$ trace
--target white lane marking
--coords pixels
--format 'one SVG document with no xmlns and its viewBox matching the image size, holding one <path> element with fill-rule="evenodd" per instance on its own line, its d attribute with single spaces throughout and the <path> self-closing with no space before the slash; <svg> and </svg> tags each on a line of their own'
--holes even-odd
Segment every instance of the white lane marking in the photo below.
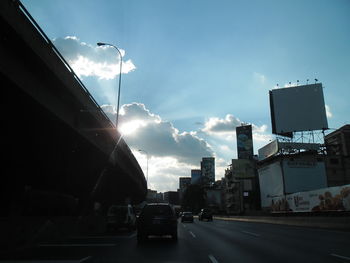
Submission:
<svg viewBox="0 0 350 263">
<path fill-rule="evenodd" d="M 218 262 L 214 256 L 212 255 L 208 255 L 208 256 L 212 263 L 218 263 Z"/>
<path fill-rule="evenodd" d="M 348 260 L 350 260 L 350 258 L 348 257 L 343 256 L 335 254 L 330 254 L 331 256 L 343 259 Z"/>
<path fill-rule="evenodd" d="M 127 238 L 133 238 L 137 236 L 137 234 L 135 232 L 133 235 L 132 233 L 129 237 L 128 235 Z"/>
<path fill-rule="evenodd" d="M 1 263 L 3 262 L 12 263 L 82 263 L 90 259 L 92 257 L 90 256 L 87 257 L 80 260 L 68 260 L 70 259 L 64 260 L 16 260 L 2 261 L 0 260 Z"/>
<path fill-rule="evenodd" d="M 79 259 L 79 263 L 82 263 L 90 259 L 91 258 L 93 257 L 90 256 L 88 256 L 84 258 L 80 260 Z"/>
<path fill-rule="evenodd" d="M 196 238 L 195 234 L 193 232 L 189 231 L 189 233 L 194 237 L 192 238 Z"/>
<path fill-rule="evenodd" d="M 116 246 L 116 244 L 106 243 L 104 244 L 40 244 L 37 246 L 42 247 L 109 247 Z"/>
<path fill-rule="evenodd" d="M 244 231 L 240 231 L 243 233 L 255 236 L 256 237 L 260 237 L 260 234 L 252 233 L 254 232 Z"/>
<path fill-rule="evenodd" d="M 182 224 L 183 227 L 186 228 L 186 225 Z"/>
</svg>

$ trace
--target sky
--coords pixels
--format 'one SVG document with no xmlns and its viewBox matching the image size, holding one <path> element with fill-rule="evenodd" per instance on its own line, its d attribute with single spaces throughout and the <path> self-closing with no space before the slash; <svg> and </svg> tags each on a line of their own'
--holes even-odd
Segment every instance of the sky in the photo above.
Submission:
<svg viewBox="0 0 350 263">
<path fill-rule="evenodd" d="M 178 189 L 180 176 L 190 176 L 190 169 L 199 169 L 202 157 L 215 156 L 216 179 L 224 178 L 224 170 L 237 155 L 235 127 L 244 122 L 253 125 L 254 153 L 276 137 L 271 132 L 271 126 L 268 91 L 277 87 L 284 87 L 299 80 L 299 84 L 313 83 L 315 78 L 323 84 L 329 128 L 336 129 L 350 122 L 349 106 L 350 86 L 350 0 L 264 0 L 237 1 L 233 0 L 64 0 L 57 1 L 37 0 L 21 0 L 24 5 L 69 63 L 101 107 L 111 119 L 115 121 L 120 58 L 116 49 L 107 46 L 97 47 L 96 42 L 111 43 L 120 49 L 123 60 L 120 105 L 120 128 L 126 141 L 137 159 L 146 176 L 148 156 L 148 187 L 161 192 Z"/>
</svg>

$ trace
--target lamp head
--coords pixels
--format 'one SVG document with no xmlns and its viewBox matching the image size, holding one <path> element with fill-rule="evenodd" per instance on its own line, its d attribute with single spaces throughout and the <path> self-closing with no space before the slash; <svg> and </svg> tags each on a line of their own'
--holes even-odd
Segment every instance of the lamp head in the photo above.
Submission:
<svg viewBox="0 0 350 263">
<path fill-rule="evenodd" d="M 100 46 L 107 45 L 105 43 L 99 42 L 98 41 L 97 45 Z"/>
</svg>

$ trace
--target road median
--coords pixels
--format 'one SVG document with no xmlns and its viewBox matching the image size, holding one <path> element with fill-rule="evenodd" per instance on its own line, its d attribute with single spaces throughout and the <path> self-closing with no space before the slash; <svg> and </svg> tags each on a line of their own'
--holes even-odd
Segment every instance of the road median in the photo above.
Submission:
<svg viewBox="0 0 350 263">
<path fill-rule="evenodd" d="M 262 223 L 276 224 L 285 225 L 295 226 L 310 227 L 335 230 L 350 231 L 350 216 L 342 216 L 338 217 L 332 216 L 326 217 L 322 216 L 295 216 L 291 217 L 287 216 L 242 216 L 214 216 L 214 219 L 220 220 L 233 221 L 249 222 Z"/>
</svg>

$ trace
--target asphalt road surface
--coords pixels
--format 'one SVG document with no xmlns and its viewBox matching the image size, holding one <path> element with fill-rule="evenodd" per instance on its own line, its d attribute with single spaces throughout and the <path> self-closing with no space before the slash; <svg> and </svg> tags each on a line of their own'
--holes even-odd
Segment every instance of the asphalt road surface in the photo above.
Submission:
<svg viewBox="0 0 350 263">
<path fill-rule="evenodd" d="M 168 238 L 151 237 L 146 243 L 138 244 L 136 238 L 136 232 L 122 232 L 115 234 L 89 237 L 85 236 L 73 237 L 58 243 L 46 243 L 38 245 L 35 249 L 21 252 L 6 259 L 0 259 L 0 262 L 29 262 L 74 263 L 83 262 L 87 263 L 118 262 L 166 262 L 170 263 L 181 262 L 206 262 L 211 263 L 248 262 L 294 262 L 350 262 L 350 232 L 346 232 L 299 227 L 258 223 L 216 220 L 212 222 L 200 221 L 196 219 L 194 223 L 178 223 L 179 240 L 175 242 Z"/>
</svg>

